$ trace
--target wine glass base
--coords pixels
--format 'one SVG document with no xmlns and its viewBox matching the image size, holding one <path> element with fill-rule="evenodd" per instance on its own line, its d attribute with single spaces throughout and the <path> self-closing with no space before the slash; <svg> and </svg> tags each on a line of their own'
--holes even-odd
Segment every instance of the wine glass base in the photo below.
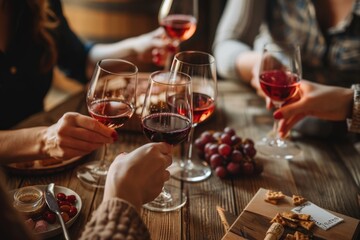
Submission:
<svg viewBox="0 0 360 240">
<path fill-rule="evenodd" d="M 256 143 L 256 147 L 257 151 L 266 157 L 270 157 L 279 159 L 283 159 L 290 160 L 297 156 L 301 154 L 302 150 L 296 145 L 292 142 L 285 140 L 281 140 L 284 142 L 280 145 L 276 144 L 274 139 L 263 138 L 263 139 L 259 141 Z"/>
<path fill-rule="evenodd" d="M 171 175 L 171 177 L 176 178 L 174 179 L 190 182 L 199 182 L 204 180 L 210 177 L 212 172 L 210 167 L 206 162 L 202 161 L 190 161 L 186 164 L 182 161 L 176 161 L 168 170 L 170 171 Z"/>
<path fill-rule="evenodd" d="M 163 212 L 167 212 L 179 209 L 180 208 L 185 205 L 187 199 L 186 195 L 182 192 L 180 188 L 173 186 L 163 186 L 166 190 L 166 197 L 161 197 L 162 193 L 154 200 L 153 201 L 143 205 L 144 208 L 149 210 L 152 211 Z"/>
<path fill-rule="evenodd" d="M 80 166 L 76 169 L 77 174 L 77 178 L 84 184 L 89 187 L 100 188 L 104 188 L 107 174 L 108 171 L 107 168 L 99 170 L 99 161 L 93 161 Z"/>
</svg>

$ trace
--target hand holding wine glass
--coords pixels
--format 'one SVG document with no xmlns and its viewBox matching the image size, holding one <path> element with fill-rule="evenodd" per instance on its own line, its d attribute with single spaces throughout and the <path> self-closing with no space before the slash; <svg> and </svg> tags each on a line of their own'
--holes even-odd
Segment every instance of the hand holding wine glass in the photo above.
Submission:
<svg viewBox="0 0 360 240">
<path fill-rule="evenodd" d="M 178 51 L 180 43 L 187 40 L 192 37 L 195 32 L 197 27 L 198 11 L 198 0 L 163 0 L 159 11 L 158 18 L 159 23 L 165 31 L 168 38 L 170 38 L 171 43 L 165 48 L 166 54 L 163 50 L 161 55 L 159 50 L 155 51 L 154 55 L 156 60 L 155 64 L 165 64 L 165 69 L 169 69 L 173 55 Z"/>
<path fill-rule="evenodd" d="M 192 90 L 191 79 L 187 74 L 160 71 L 150 74 L 150 83 L 148 87 L 141 115 L 141 124 L 145 135 L 151 142 L 165 142 L 171 145 L 176 145 L 187 139 L 192 125 Z M 177 209 L 183 206 L 186 202 L 186 197 L 178 188 L 171 186 L 166 186 L 162 191 L 158 197 L 153 201 L 143 206 L 150 210 L 163 212 Z"/>
<path fill-rule="evenodd" d="M 274 107 L 277 109 L 286 101 L 294 96 L 298 92 L 300 81 L 302 74 L 301 64 L 300 49 L 298 45 L 282 43 L 269 43 L 264 46 L 259 75 L 259 80 L 261 88 L 266 96 L 270 98 Z M 292 159 L 295 156 L 301 152 L 299 148 L 291 142 L 284 139 L 280 138 L 278 131 L 278 121 L 275 119 L 274 124 L 272 137 L 270 136 L 262 139 L 262 141 L 258 142 L 257 147 L 258 151 L 268 156 L 272 156 L 278 158 Z"/>
<path fill-rule="evenodd" d="M 135 106 L 135 95 L 136 91 L 138 70 L 136 66 L 128 61 L 117 59 L 105 59 L 98 62 L 94 71 L 92 79 L 89 86 L 86 99 L 89 113 L 94 119 L 111 128 L 116 129 L 121 127 L 126 121 L 130 119 L 133 114 Z M 88 163 L 80 167 L 77 172 L 77 177 L 84 183 L 89 186 L 103 188 L 110 163 L 107 160 L 108 146 L 106 143 L 104 150 L 104 155 L 100 161 Z"/>
</svg>

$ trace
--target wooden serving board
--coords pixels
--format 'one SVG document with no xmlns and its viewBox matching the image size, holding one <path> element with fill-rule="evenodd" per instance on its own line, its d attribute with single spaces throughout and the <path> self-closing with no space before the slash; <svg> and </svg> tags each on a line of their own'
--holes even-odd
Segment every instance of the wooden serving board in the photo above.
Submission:
<svg viewBox="0 0 360 240">
<path fill-rule="evenodd" d="M 256 194 L 249 203 L 222 239 L 222 240 L 249 239 L 264 239 L 267 229 L 271 226 L 270 220 L 278 213 L 290 210 L 295 207 L 292 203 L 292 198 L 288 196 L 276 205 L 271 204 L 264 201 L 265 195 L 268 190 L 266 189 L 260 188 Z M 357 239 L 360 229 L 360 220 L 344 215 L 335 212 L 329 211 L 335 215 L 344 219 L 344 221 L 326 231 L 316 226 L 315 225 L 312 231 L 314 236 L 324 239 L 340 239 L 344 240 L 351 239 Z M 246 238 L 240 237 L 242 236 L 246 236 Z"/>
</svg>

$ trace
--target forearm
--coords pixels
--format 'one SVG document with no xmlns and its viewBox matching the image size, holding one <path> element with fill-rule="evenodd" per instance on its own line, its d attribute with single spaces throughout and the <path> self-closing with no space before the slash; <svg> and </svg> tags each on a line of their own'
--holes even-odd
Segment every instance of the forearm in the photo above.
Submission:
<svg viewBox="0 0 360 240">
<path fill-rule="evenodd" d="M 238 73 L 236 67 L 236 59 L 242 53 L 251 51 L 254 43 L 255 37 L 258 35 L 260 26 L 263 19 L 266 4 L 265 1 L 259 0 L 244 0 L 240 1 L 236 0 L 229 0 L 227 4 L 217 29 L 213 47 L 214 54 L 217 61 L 219 74 L 224 77 L 240 78 L 241 77 Z"/>
<path fill-rule="evenodd" d="M 114 43 L 108 44 L 95 44 L 91 49 L 89 53 L 89 57 L 88 57 L 91 63 L 95 63 L 99 61 L 100 60 L 107 58 L 125 58 L 136 54 L 136 52 L 133 46 L 132 38 Z"/>
<path fill-rule="evenodd" d="M 38 159 L 43 159 L 47 157 L 43 150 L 44 150 L 44 137 L 47 127 L 37 127 L 33 128 L 28 128 L 17 130 L 0 131 L 0 163 L 18 162 L 22 161 Z"/>
<path fill-rule="evenodd" d="M 260 53 L 254 52 L 244 52 L 240 54 L 239 54 L 236 59 L 236 67 L 237 73 L 243 81 L 249 83 L 250 81 L 253 77 L 253 69 L 256 64 L 260 61 L 261 55 Z M 254 73 L 257 74 L 259 73 Z"/>
</svg>

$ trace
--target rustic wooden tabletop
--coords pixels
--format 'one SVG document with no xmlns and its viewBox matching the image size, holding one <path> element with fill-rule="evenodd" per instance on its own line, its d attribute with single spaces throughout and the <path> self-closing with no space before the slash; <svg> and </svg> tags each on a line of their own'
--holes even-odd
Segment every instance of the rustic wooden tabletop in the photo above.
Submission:
<svg viewBox="0 0 360 240">
<path fill-rule="evenodd" d="M 153 239 L 159 240 L 178 239 L 187 239 L 191 240 L 210 239 L 218 240 L 224 236 L 225 232 L 216 208 L 220 206 L 236 216 L 240 214 L 259 188 L 278 190 L 288 195 L 295 194 L 300 194 L 319 206 L 360 220 L 360 156 L 352 144 L 345 139 L 338 141 L 334 139 L 323 140 L 315 139 L 299 139 L 295 142 L 302 148 L 302 154 L 292 160 L 272 159 L 259 154 L 255 157 L 264 164 L 264 172 L 259 176 L 221 180 L 213 173 L 211 177 L 201 182 L 195 183 L 183 182 L 173 179 L 166 183 L 180 187 L 186 194 L 188 199 L 186 205 L 179 210 L 166 213 L 160 213 L 142 210 L 142 216 L 150 231 Z M 266 135 L 271 129 L 273 120 L 270 112 L 265 109 L 264 101 L 249 87 L 230 81 L 220 81 L 218 85 L 219 89 L 216 112 L 209 120 L 196 127 L 195 138 L 205 130 L 222 130 L 226 125 L 234 128 L 239 136 L 257 140 Z M 96 158 L 98 154 L 94 153 L 75 163 L 51 172 L 47 172 L 40 174 L 32 174 L 31 170 L 27 171 L 8 171 L 7 176 L 9 189 L 13 189 L 28 185 L 47 184 L 51 182 L 72 189 L 80 195 L 83 205 L 79 217 L 69 230 L 73 239 L 77 239 L 92 213 L 100 204 L 103 192 L 99 189 L 89 189 L 83 186 L 76 176 L 76 165 Z M 37 115 L 19 125 L 20 127 L 54 123 L 66 111 L 76 111 L 86 113 L 84 93 L 74 96 L 49 112 Z M 112 147 L 113 155 L 125 151 L 130 151 L 147 142 L 138 125 L 137 121 L 133 120 L 120 130 L 120 138 Z M 52 239 L 62 239 L 61 234 Z"/>
</svg>

